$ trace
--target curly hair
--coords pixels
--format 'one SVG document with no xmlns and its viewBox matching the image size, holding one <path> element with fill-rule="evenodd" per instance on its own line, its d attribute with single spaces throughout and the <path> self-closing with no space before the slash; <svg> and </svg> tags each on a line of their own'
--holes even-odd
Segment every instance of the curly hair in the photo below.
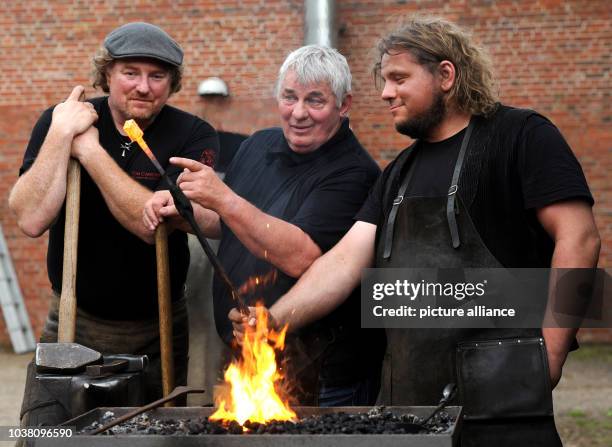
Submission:
<svg viewBox="0 0 612 447">
<path fill-rule="evenodd" d="M 116 60 L 116 59 L 111 56 L 109 52 L 105 47 L 101 47 L 94 56 L 92 60 L 92 73 L 93 81 L 92 86 L 95 88 L 100 87 L 104 93 L 109 93 L 109 88 L 107 80 L 107 72 L 112 66 Z M 173 93 L 177 93 L 181 88 L 182 76 L 183 70 L 182 66 L 178 67 L 158 61 L 158 63 L 162 65 L 168 70 L 171 79 L 170 92 Z"/>
<path fill-rule="evenodd" d="M 421 17 L 413 16 L 403 23 L 396 29 L 380 39 L 377 45 L 378 56 L 373 71 L 376 79 L 380 79 L 381 61 L 383 55 L 393 52 L 409 51 L 419 64 L 425 67 L 434 75 L 440 62 L 448 60 L 455 66 L 456 74 L 456 79 L 449 93 L 449 98 L 461 111 L 476 115 L 488 116 L 496 110 L 498 102 L 490 60 L 488 55 L 484 49 L 474 44 L 469 35 L 455 24 L 438 17 Z"/>
</svg>

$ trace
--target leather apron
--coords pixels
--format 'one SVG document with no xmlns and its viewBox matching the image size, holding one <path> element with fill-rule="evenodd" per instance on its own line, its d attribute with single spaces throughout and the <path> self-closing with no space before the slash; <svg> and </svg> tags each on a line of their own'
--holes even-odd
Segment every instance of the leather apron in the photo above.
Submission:
<svg viewBox="0 0 612 447">
<path fill-rule="evenodd" d="M 434 197 L 403 197 L 412 177 L 414 153 L 409 154 L 405 161 L 409 164 L 389 215 L 378 236 L 375 268 L 501 268 L 501 264 L 484 244 L 464 206 L 458 186 L 461 169 L 474 123 L 473 119 L 464 136 L 456 163 L 448 196 Z M 486 340 L 511 340 L 531 338 L 541 339 L 541 329 L 505 329 L 465 328 L 433 329 L 387 328 L 387 349 L 383 366 L 381 390 L 379 400 L 383 405 L 437 405 L 445 384 L 458 382 L 457 349 L 460 344 Z M 464 422 L 462 434 L 462 446 L 483 445 L 561 445 L 551 416 L 534 417 L 506 419 L 497 417 L 493 419 L 485 416 L 474 422 Z M 521 364 L 522 358 L 508 359 L 504 353 L 505 361 L 517 369 L 517 375 L 525 365 Z M 540 392 L 551 399 L 549 378 L 545 376 Z M 505 444 L 504 437 L 509 426 L 520 439 L 512 438 L 512 444 Z M 483 389 L 482 396 L 475 396 L 472 388 L 470 399 L 485 397 L 490 390 Z M 508 394 L 521 393 L 519 385 L 514 389 L 501 390 Z M 463 395 L 452 404 L 464 406 Z M 541 374 L 548 374 L 547 363 Z M 552 400 L 550 400 L 550 412 L 552 415 Z M 464 414 L 471 410 L 464 407 Z"/>
</svg>

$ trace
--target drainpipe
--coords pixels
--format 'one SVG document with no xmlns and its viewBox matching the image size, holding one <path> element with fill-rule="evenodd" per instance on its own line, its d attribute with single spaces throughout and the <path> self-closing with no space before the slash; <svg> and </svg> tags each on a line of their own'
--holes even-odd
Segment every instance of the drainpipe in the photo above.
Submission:
<svg viewBox="0 0 612 447">
<path fill-rule="evenodd" d="M 315 44 L 336 48 L 338 35 L 338 28 L 336 24 L 336 6 L 334 0 L 304 0 L 304 45 Z"/>
</svg>

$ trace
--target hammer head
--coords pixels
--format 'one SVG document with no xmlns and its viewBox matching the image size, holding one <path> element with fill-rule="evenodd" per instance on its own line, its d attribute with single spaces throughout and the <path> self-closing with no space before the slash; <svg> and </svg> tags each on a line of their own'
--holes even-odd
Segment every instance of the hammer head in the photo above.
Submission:
<svg viewBox="0 0 612 447">
<path fill-rule="evenodd" d="M 135 141 L 143 137 L 143 132 L 138 125 L 133 119 L 131 119 L 124 122 L 123 128 L 126 133 L 131 140 Z"/>
<path fill-rule="evenodd" d="M 78 372 L 83 369 L 88 365 L 100 362 L 102 361 L 102 356 L 99 352 L 77 343 L 38 343 L 35 354 L 35 363 L 37 372 L 58 373 L 62 373 L 69 374 Z"/>
</svg>

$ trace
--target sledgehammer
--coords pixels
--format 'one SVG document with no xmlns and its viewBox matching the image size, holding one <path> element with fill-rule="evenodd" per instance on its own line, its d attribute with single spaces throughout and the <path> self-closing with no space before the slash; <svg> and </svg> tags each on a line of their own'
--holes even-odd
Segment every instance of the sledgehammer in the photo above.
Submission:
<svg viewBox="0 0 612 447">
<path fill-rule="evenodd" d="M 62 287 L 59 308 L 58 343 L 39 343 L 36 348 L 35 359 L 36 368 L 38 372 L 51 372 L 76 373 L 87 365 L 102 361 L 101 353 L 74 342 L 76 327 L 76 287 L 80 192 L 81 176 L 80 165 L 76 159 L 70 158 L 68 163 L 65 208 L 65 225 Z M 80 100 L 84 99 L 82 94 Z"/>
<path fill-rule="evenodd" d="M 102 361 L 101 353 L 74 342 L 76 326 L 76 284 L 80 191 L 80 165 L 75 159 L 71 158 L 68 165 L 65 220 L 64 250 L 62 287 L 59 308 L 58 343 L 38 343 L 35 355 L 36 368 L 38 372 L 59 372 L 69 374 L 78 372 L 87 365 Z"/>
</svg>

